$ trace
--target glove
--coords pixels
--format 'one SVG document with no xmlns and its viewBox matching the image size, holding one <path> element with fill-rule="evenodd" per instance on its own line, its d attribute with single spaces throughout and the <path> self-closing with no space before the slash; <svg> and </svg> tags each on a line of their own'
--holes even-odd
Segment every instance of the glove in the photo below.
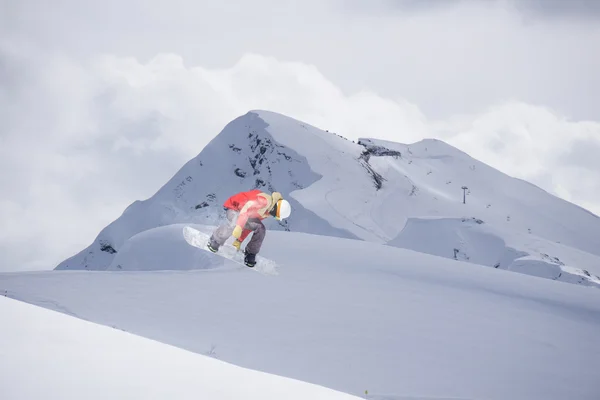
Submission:
<svg viewBox="0 0 600 400">
<path fill-rule="evenodd" d="M 233 243 L 233 245 L 239 252 L 241 244 L 241 243 L 237 238 Z"/>
<path fill-rule="evenodd" d="M 234 228 L 232 235 L 234 238 L 239 239 L 242 233 L 242 229 L 239 225 Z"/>
</svg>

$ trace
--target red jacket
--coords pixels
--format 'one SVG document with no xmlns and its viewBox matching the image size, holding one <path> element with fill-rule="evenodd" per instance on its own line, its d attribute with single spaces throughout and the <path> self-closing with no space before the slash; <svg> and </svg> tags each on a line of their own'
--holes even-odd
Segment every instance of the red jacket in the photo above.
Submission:
<svg viewBox="0 0 600 400">
<path fill-rule="evenodd" d="M 242 236 L 240 238 L 241 242 L 251 231 L 244 229 L 244 228 L 249 218 L 256 218 L 262 220 L 268 217 L 273 206 L 281 197 L 280 193 L 274 192 L 272 196 L 257 189 L 238 193 L 225 200 L 223 207 L 240 212 L 236 225 L 240 226 L 243 230 Z"/>
</svg>

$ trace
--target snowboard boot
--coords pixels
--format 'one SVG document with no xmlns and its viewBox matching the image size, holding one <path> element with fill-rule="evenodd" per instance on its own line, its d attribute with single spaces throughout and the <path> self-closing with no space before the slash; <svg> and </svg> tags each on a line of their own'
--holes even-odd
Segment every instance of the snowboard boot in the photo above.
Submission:
<svg viewBox="0 0 600 400">
<path fill-rule="evenodd" d="M 212 235 L 211 237 L 207 244 L 207 248 L 212 252 L 214 253 L 218 252 L 219 246 L 213 240 Z"/>
<path fill-rule="evenodd" d="M 256 265 L 256 261 L 255 259 L 256 255 L 251 253 L 245 252 L 245 257 L 244 261 L 245 265 L 251 268 L 255 266 Z"/>
</svg>

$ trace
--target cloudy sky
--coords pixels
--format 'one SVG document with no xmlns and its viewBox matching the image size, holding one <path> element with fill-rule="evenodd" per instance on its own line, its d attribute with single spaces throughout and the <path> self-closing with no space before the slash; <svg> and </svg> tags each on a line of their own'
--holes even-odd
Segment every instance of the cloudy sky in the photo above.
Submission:
<svg viewBox="0 0 600 400">
<path fill-rule="evenodd" d="M 49 269 L 91 243 L 102 228 L 118 217 L 132 201 L 149 197 L 232 119 L 252 109 L 271 109 L 354 139 L 367 136 L 408 143 L 430 136 L 442 139 L 508 174 L 528 180 L 555 194 L 600 214 L 600 4 L 594 0 L 478 0 L 271 0 L 235 1 L 129 0 L 82 1 L 78 0 L 0 0 L 0 270 Z"/>
</svg>

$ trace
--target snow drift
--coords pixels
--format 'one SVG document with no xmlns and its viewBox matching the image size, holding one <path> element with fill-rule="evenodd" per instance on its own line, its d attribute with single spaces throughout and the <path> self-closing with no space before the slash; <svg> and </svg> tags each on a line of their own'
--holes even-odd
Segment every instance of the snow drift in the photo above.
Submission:
<svg viewBox="0 0 600 400">
<path fill-rule="evenodd" d="M 564 399 L 596 400 L 600 375 L 600 350 L 597 345 L 600 328 L 600 291 L 587 286 L 573 285 L 371 242 L 282 231 L 268 231 L 263 255 L 279 262 L 278 276 L 264 276 L 229 261 L 217 266 L 191 252 L 180 252 L 183 239 L 180 229 L 167 226 L 151 231 L 157 243 L 169 243 L 157 251 L 180 255 L 178 262 L 186 270 L 167 271 L 159 257 L 146 257 L 148 271 L 58 271 L 0 274 L 0 293 L 18 299 L 220 359 L 239 366 L 304 381 L 361 397 L 367 389 L 371 398 L 452 398 L 497 400 Z M 193 225 L 203 231 L 210 226 Z M 208 252 L 194 248 L 203 257 Z"/>
<path fill-rule="evenodd" d="M 197 354 L 134 335 L 0 296 L 0 313 L 4 322 L 0 334 L 0 391 L 3 399 L 11 400 L 128 399 L 206 399 L 217 400 L 246 399 L 275 400 L 288 399 L 359 400 L 356 397 L 295 380 L 238 367 L 210 357 Z"/>
<path fill-rule="evenodd" d="M 596 256 L 540 238 L 535 235 L 509 231 L 487 226 L 484 221 L 472 218 L 410 218 L 402 232 L 387 244 L 394 246 L 415 250 L 425 253 L 473 263 L 565 282 L 596 286 L 600 285 L 600 259 Z"/>
</svg>

